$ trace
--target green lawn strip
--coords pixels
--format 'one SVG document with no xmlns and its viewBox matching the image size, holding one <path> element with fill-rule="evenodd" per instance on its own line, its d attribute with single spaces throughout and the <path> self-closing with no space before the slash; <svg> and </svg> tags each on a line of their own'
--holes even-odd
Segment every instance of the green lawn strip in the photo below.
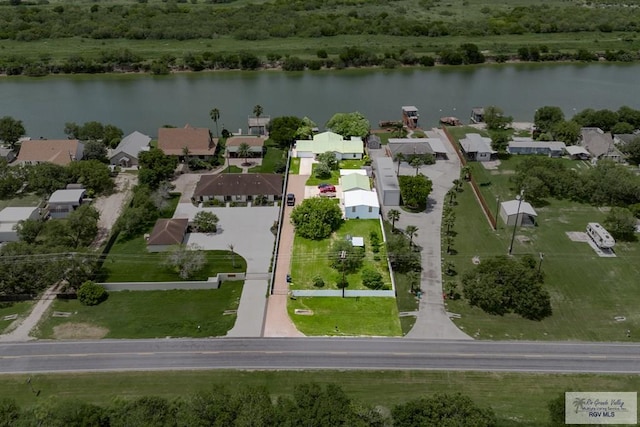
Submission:
<svg viewBox="0 0 640 427">
<path fill-rule="evenodd" d="M 379 137 L 382 145 L 387 145 L 388 143 L 389 138 L 396 138 L 397 134 L 393 132 L 376 132 L 375 135 Z"/>
<path fill-rule="evenodd" d="M 160 218 L 172 218 L 175 211 L 179 202 L 181 193 L 170 193 L 170 199 L 168 200 L 168 204 L 164 209 L 160 211 Z"/>
<path fill-rule="evenodd" d="M 0 210 L 1 210 L 7 207 L 34 207 L 38 206 L 43 199 L 42 197 L 32 193 L 28 193 L 8 199 L 0 200 Z"/>
<path fill-rule="evenodd" d="M 118 239 L 111 249 L 103 265 L 106 273 L 106 282 L 133 282 L 156 281 L 182 281 L 175 270 L 164 265 L 168 253 L 151 253 L 147 251 L 144 237 L 137 237 L 129 240 Z M 205 280 L 222 272 L 242 272 L 246 270 L 246 261 L 236 253 L 234 269 L 231 257 L 231 252 L 222 250 L 214 250 L 212 251 L 205 251 L 207 260 L 205 266 L 190 280 Z"/>
<path fill-rule="evenodd" d="M 404 316 L 399 318 L 403 336 L 410 332 L 414 325 L 416 321 L 416 316 Z"/>
<path fill-rule="evenodd" d="M 348 160 L 343 160 L 339 161 L 339 169 L 361 169 L 363 165 L 364 167 L 364 162 L 363 160 L 355 159 L 346 159 Z"/>
<path fill-rule="evenodd" d="M 301 159 L 299 158 L 292 158 L 291 161 L 290 165 L 289 174 L 295 175 L 299 175 L 300 171 L 300 163 Z"/>
<path fill-rule="evenodd" d="M 524 46 L 545 45 L 552 51 L 574 52 L 580 49 L 596 50 L 600 51 L 624 49 L 629 50 L 630 44 L 624 40 L 635 33 L 615 32 L 608 33 L 605 38 L 602 32 L 583 32 L 575 33 L 550 33 L 484 36 L 480 38 L 473 36 L 444 36 L 431 39 L 428 44 L 415 43 L 415 37 L 408 37 L 370 34 L 354 35 L 339 35 L 327 38 L 317 37 L 302 38 L 298 37 L 279 38 L 275 37 L 262 40 L 240 40 L 232 36 L 222 35 L 216 38 L 214 42 L 210 39 L 174 40 L 170 39 L 154 40 L 108 39 L 97 39 L 72 37 L 31 41 L 2 40 L 3 54 L 8 56 L 19 55 L 36 60 L 46 53 L 51 57 L 53 62 L 66 60 L 70 55 L 79 54 L 96 60 L 102 50 L 128 49 L 147 60 L 159 59 L 162 55 L 169 54 L 182 58 L 185 52 L 201 53 L 207 51 L 252 53 L 264 59 L 268 53 L 288 54 L 306 59 L 317 59 L 317 50 L 322 49 L 327 51 L 331 59 L 337 60 L 340 52 L 344 50 L 344 46 L 356 46 L 382 54 L 386 51 L 397 49 L 410 44 L 413 52 L 419 55 L 428 54 L 433 56 L 445 47 L 458 46 L 464 43 L 474 43 L 482 50 L 487 50 L 491 53 L 517 54 L 517 49 Z M 435 12 L 430 11 L 426 19 L 433 17 Z M 538 64 L 525 64 L 533 68 Z M 465 5 L 464 17 L 468 16 Z M 531 5 L 529 0 L 525 5 Z M 128 78 L 135 78 L 134 74 Z"/>
<path fill-rule="evenodd" d="M 77 300 L 55 300 L 47 315 L 38 327 L 39 338 L 55 338 L 54 331 L 55 326 L 71 323 L 84 323 L 108 329 L 107 338 L 129 338 L 133 339 L 167 337 L 197 337 L 224 336 L 233 326 L 237 316 L 233 314 L 223 315 L 224 310 L 237 310 L 244 281 L 223 282 L 219 289 L 207 290 L 128 291 L 110 292 L 107 300 L 99 305 L 90 307 L 83 305 Z M 72 312 L 69 318 L 51 317 L 53 311 Z"/>
<path fill-rule="evenodd" d="M 582 232 L 590 221 L 602 222 L 606 214 L 595 207 L 578 203 L 549 199 L 549 205 L 538 209 L 538 227 L 517 227 L 513 250 L 514 257 L 529 254 L 538 259 L 539 253 L 545 253 L 542 270 L 545 275 L 545 286 L 550 292 L 553 311 L 552 316 L 539 322 L 525 320 L 512 314 L 502 317 L 489 315 L 476 308 L 470 308 L 465 301 L 448 301 L 448 310 L 462 315 L 455 323 L 471 335 L 481 339 L 587 340 L 602 341 L 640 340 L 640 333 L 632 333 L 631 339 L 626 337 L 626 330 L 637 331 L 640 327 L 640 316 L 635 309 L 640 303 L 640 296 L 635 290 L 640 268 L 636 261 L 640 253 L 640 243 L 619 243 L 616 247 L 617 258 L 599 258 L 587 243 L 572 242 L 565 232 L 574 231 Z M 459 280 L 462 274 L 473 267 L 472 258 L 477 255 L 480 259 L 506 254 L 513 234 L 513 227 L 507 227 L 499 220 L 497 233 L 490 228 L 468 184 L 464 192 L 458 194 L 455 210 L 457 217 L 454 229 L 457 234 L 452 248 L 458 253 L 454 255 L 443 254 L 444 259 L 454 263 L 459 276 L 453 277 L 444 276 L 444 281 Z M 504 192 L 505 181 L 493 179 L 490 187 L 498 192 Z M 615 316 L 626 316 L 625 322 L 614 321 Z"/>
<path fill-rule="evenodd" d="M 342 276 L 342 272 L 331 267 L 329 259 L 329 250 L 332 242 L 336 239 L 344 239 L 348 235 L 354 237 L 363 237 L 365 241 L 365 257 L 362 268 L 357 272 L 345 275 L 349 285 L 348 289 L 367 289 L 362 283 L 361 271 L 365 268 L 372 268 L 381 273 L 385 284 L 391 289 L 391 281 L 386 261 L 386 254 L 382 242 L 382 236 L 378 220 L 357 220 L 353 219 L 345 221 L 338 231 L 333 234 L 331 238 L 318 241 L 308 239 L 295 235 L 291 271 L 292 280 L 291 289 L 318 289 L 313 286 L 313 277 L 318 276 L 323 277 L 325 284 L 324 289 L 338 289 L 336 283 Z M 374 258 L 375 254 L 371 251 L 370 236 L 370 231 L 377 231 L 381 243 L 378 262 Z"/>
<path fill-rule="evenodd" d="M 400 273 L 395 273 L 396 296 L 397 300 L 398 310 L 401 312 L 415 311 L 418 310 L 419 302 L 414 294 L 410 290 L 410 285 L 407 279 L 406 274 Z"/>
<path fill-rule="evenodd" d="M 315 170 L 318 164 L 317 162 L 312 165 L 312 172 L 305 185 L 310 186 L 315 186 L 321 183 L 326 183 L 336 185 L 338 185 L 340 176 L 339 170 L 335 170 L 331 171 L 331 177 L 322 179 L 315 177 Z"/>
<path fill-rule="evenodd" d="M 220 172 L 225 173 L 242 173 L 243 169 L 240 167 L 234 165 L 230 165 L 226 167 Z"/>
<path fill-rule="evenodd" d="M 249 170 L 250 173 L 275 173 L 275 169 L 278 163 L 285 159 L 286 159 L 286 152 L 280 149 L 274 145 L 267 145 L 267 150 L 262 160 L 262 164 L 251 168 Z"/>
<path fill-rule="evenodd" d="M 6 316 L 17 314 L 19 319 L 26 317 L 28 315 L 35 303 L 35 301 L 21 301 L 17 302 L 6 302 L 0 303 L 0 333 L 2 333 L 16 320 L 1 320 Z"/>
<path fill-rule="evenodd" d="M 633 392 L 640 389 L 640 375 L 547 374 L 417 371 L 377 371 L 331 370 L 311 371 L 306 370 L 280 371 L 250 371 L 208 370 L 199 371 L 79 373 L 12 375 L 3 375 L 0 384 L 0 396 L 10 396 L 24 407 L 31 407 L 43 399 L 76 399 L 100 405 L 110 405 L 117 396 L 131 399 L 142 396 L 159 396 L 171 399 L 183 398 L 198 391 L 208 391 L 217 385 L 223 385 L 231 391 L 252 387 L 264 387 L 275 396 L 292 396 L 296 384 L 315 382 L 323 385 L 332 383 L 340 385 L 350 398 L 358 402 L 390 409 L 396 404 L 434 393 L 461 393 L 470 396 L 478 405 L 492 407 L 499 420 L 499 426 L 542 426 L 548 423 L 547 402 L 567 390 L 628 391 Z M 37 399 L 26 382 L 28 376 L 40 394 Z"/>
<path fill-rule="evenodd" d="M 289 316 L 300 331 L 309 336 L 323 336 L 327 335 L 338 336 L 400 336 L 402 332 L 400 325 L 395 298 L 383 297 L 368 297 L 352 298 L 330 297 L 299 297 L 295 300 L 289 300 L 288 307 Z M 313 315 L 301 315 L 295 314 L 295 309 L 312 310 Z"/>
</svg>

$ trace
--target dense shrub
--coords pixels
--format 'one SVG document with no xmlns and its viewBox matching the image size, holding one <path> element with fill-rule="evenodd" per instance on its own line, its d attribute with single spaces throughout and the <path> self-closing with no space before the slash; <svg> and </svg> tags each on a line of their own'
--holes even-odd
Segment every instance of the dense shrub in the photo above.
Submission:
<svg viewBox="0 0 640 427">
<path fill-rule="evenodd" d="M 95 283 L 91 281 L 85 281 L 80 287 L 77 292 L 78 300 L 83 304 L 89 306 L 94 306 L 99 304 L 104 301 L 108 298 L 108 292 L 102 286 Z"/>
</svg>

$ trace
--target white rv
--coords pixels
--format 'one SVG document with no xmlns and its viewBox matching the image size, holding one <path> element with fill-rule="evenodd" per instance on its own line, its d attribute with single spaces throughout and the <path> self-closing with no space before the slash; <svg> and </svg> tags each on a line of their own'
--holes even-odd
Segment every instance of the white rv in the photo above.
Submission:
<svg viewBox="0 0 640 427">
<path fill-rule="evenodd" d="M 588 223 L 586 231 L 589 236 L 596 244 L 599 248 L 606 249 L 610 249 L 614 247 L 615 243 L 614 239 L 607 230 L 602 227 L 599 223 Z"/>
</svg>

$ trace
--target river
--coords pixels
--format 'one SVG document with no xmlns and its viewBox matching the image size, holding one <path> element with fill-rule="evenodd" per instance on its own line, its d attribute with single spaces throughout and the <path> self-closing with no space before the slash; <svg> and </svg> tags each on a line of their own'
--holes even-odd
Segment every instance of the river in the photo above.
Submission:
<svg viewBox="0 0 640 427">
<path fill-rule="evenodd" d="M 114 124 L 128 133 L 136 129 L 155 137 L 158 128 L 164 125 L 182 126 L 187 123 L 196 126 L 209 126 L 215 133 L 215 127 L 209 116 L 209 111 L 216 106 L 220 111 L 219 127 L 225 126 L 233 132 L 246 127 L 246 121 L 256 104 L 263 106 L 264 114 L 273 117 L 284 115 L 309 116 L 322 130 L 327 120 L 336 112 L 361 111 L 376 127 L 379 120 L 399 120 L 402 105 L 415 105 L 419 108 L 422 127 L 435 125 L 441 116 L 456 116 L 467 123 L 471 108 L 476 106 L 497 105 L 517 121 L 532 121 L 535 109 L 546 104 L 560 106 L 568 117 L 585 108 L 616 109 L 624 104 L 640 110 L 640 64 L 518 64 L 385 70 L 350 70 L 288 73 L 279 71 L 183 73 L 166 76 L 124 75 L 51 76 L 42 78 L 0 77 L 0 116 L 8 115 L 23 121 L 29 137 L 62 138 L 65 121 L 81 123 L 92 120 Z"/>
</svg>

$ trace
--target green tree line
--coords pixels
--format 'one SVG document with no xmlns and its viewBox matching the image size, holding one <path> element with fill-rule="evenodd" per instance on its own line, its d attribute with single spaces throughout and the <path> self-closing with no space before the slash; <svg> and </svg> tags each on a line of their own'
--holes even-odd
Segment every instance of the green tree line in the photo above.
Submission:
<svg viewBox="0 0 640 427">
<path fill-rule="evenodd" d="M 399 427 L 426 426 L 490 427 L 497 425 L 496 417 L 492 409 L 477 406 L 470 398 L 460 394 L 436 394 L 395 405 L 389 413 L 353 400 L 338 385 L 330 384 L 323 387 L 314 383 L 296 385 L 291 397 L 274 397 L 263 387 L 246 387 L 233 392 L 219 386 L 207 391 L 199 392 L 173 400 L 155 396 L 145 396 L 134 399 L 117 398 L 107 406 L 101 406 L 78 400 L 68 400 L 55 398 L 45 399 L 32 407 L 20 408 L 12 398 L 0 398 L 0 425 L 13 427 L 39 425 L 54 426 L 112 427 L 121 426 L 175 427 L 220 426 L 257 426 L 360 427 L 381 427 L 393 425 Z M 38 394 L 37 385 L 31 384 L 34 392 Z"/>
</svg>

